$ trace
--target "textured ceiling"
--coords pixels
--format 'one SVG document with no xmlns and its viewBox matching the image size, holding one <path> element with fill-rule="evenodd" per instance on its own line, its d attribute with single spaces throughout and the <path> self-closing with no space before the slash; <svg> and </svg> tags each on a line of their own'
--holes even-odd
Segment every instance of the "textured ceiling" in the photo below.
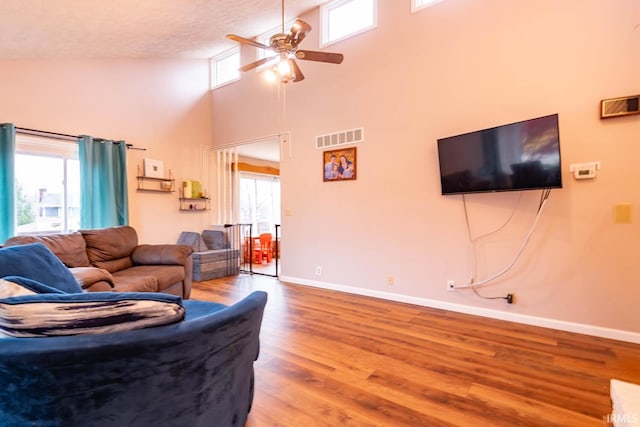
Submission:
<svg viewBox="0 0 640 427">
<path fill-rule="evenodd" d="M 281 0 L 29 0 L 0 0 L 0 59 L 73 59 L 96 58 L 208 58 L 237 44 L 224 38 L 228 33 L 251 37 L 277 27 L 281 22 Z M 322 4 L 327 0 L 286 0 L 285 5 L 285 20 L 290 20 Z"/>
</svg>

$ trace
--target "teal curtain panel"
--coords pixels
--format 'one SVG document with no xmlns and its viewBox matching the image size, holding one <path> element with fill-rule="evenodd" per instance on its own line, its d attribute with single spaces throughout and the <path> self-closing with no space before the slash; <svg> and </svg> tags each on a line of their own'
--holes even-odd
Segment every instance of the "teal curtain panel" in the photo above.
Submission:
<svg viewBox="0 0 640 427">
<path fill-rule="evenodd" d="M 15 138 L 16 134 L 15 125 L 8 123 L 0 124 L 0 229 L 0 243 L 4 242 L 7 238 L 15 234 L 16 218 L 15 183 Z"/>
<path fill-rule="evenodd" d="M 103 140 L 84 135 L 79 137 L 80 180 L 81 184 L 81 227 L 84 229 L 103 228 L 112 226 L 128 224 L 128 201 L 126 167 L 126 143 L 122 141 Z"/>
</svg>

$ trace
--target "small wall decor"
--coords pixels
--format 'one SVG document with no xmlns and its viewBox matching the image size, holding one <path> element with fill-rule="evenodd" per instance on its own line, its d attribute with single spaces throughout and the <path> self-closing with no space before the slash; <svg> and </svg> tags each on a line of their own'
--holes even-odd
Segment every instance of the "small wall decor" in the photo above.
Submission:
<svg viewBox="0 0 640 427">
<path fill-rule="evenodd" d="M 325 151 L 323 153 L 323 181 L 332 181 L 355 180 L 357 176 L 357 149 L 356 147 Z"/>
<path fill-rule="evenodd" d="M 162 161 L 146 158 L 144 160 L 144 176 L 151 178 L 164 178 L 164 166 Z"/>
<path fill-rule="evenodd" d="M 601 119 L 614 117 L 618 117 L 637 114 L 640 114 L 640 95 L 630 96 L 617 98 L 605 99 L 601 101 L 601 110 L 600 115 Z"/>
</svg>

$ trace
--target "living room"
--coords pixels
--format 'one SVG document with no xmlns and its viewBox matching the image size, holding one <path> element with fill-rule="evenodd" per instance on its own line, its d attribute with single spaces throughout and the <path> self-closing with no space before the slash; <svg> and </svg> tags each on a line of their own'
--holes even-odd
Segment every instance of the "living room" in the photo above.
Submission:
<svg viewBox="0 0 640 427">
<path fill-rule="evenodd" d="M 135 192 L 137 169 L 145 158 L 161 159 L 177 180 L 204 179 L 203 156 L 211 150 L 274 135 L 285 135 L 281 148 L 280 174 L 282 189 L 282 281 L 498 318 L 640 344 L 640 326 L 636 316 L 640 295 L 634 275 L 640 235 L 635 215 L 627 224 L 615 223 L 615 207 L 625 204 L 637 210 L 640 194 L 632 186 L 631 172 L 639 153 L 640 115 L 600 119 L 600 100 L 638 94 L 640 4 L 635 0 L 493 1 L 445 0 L 413 13 L 408 1 L 378 1 L 376 28 L 320 49 L 320 11 L 315 8 L 300 16 L 314 27 L 304 41 L 305 48 L 341 52 L 346 58 L 341 65 L 302 63 L 306 80 L 280 88 L 266 84 L 259 73 L 243 73 L 239 81 L 210 91 L 208 58 L 65 58 L 63 51 L 40 57 L 23 57 L 16 51 L 0 59 L 1 121 L 27 128 L 120 139 L 146 150 L 128 150 L 129 221 L 144 243 L 175 242 L 182 231 L 200 231 L 215 222 L 216 198 L 211 213 L 180 213 L 176 195 Z M 462 196 L 441 196 L 436 139 L 556 113 L 559 117 L 563 188 L 553 190 L 528 244 L 510 272 L 477 291 L 485 296 L 515 295 L 515 303 L 481 298 L 469 290 L 446 291 L 447 280 L 463 285 L 474 275 L 483 280 L 509 265 L 535 220 L 540 191 L 467 195 L 465 202 L 474 236 L 508 225 L 478 245 L 476 272 Z M 321 165 L 322 151 L 315 147 L 316 136 L 356 128 L 364 128 L 364 141 L 357 144 L 358 179 L 341 182 L 323 182 Z M 568 165 L 594 161 L 602 165 L 594 179 L 575 180 Z M 255 60 L 255 49 L 242 48 L 242 64 Z"/>
<path fill-rule="evenodd" d="M 21 58 L 17 55 L 0 63 L 0 83 L 5 100 L 0 107 L 3 120 L 23 127 L 122 139 L 147 151 L 128 151 L 130 221 L 145 242 L 174 242 L 182 230 L 199 231 L 216 220 L 209 215 L 186 215 L 178 211 L 175 198 L 135 192 L 136 169 L 145 157 L 162 159 L 178 180 L 200 178 L 202 147 L 224 146 L 274 134 L 288 133 L 291 139 L 281 147 L 283 279 L 299 283 L 472 312 L 638 342 L 640 330 L 634 316 L 640 292 L 634 285 L 638 224 L 614 224 L 613 207 L 621 203 L 637 205 L 639 194 L 628 184 L 640 125 L 637 116 L 600 120 L 598 110 L 601 99 L 637 94 L 637 43 L 640 36 L 638 3 L 632 0 L 616 2 L 525 2 L 493 1 L 487 4 L 460 0 L 446 0 L 411 14 L 409 2 L 379 2 L 376 28 L 325 48 L 346 55 L 341 66 L 304 62 L 305 81 L 287 85 L 282 93 L 265 83 L 259 73 L 244 73 L 240 81 L 209 91 L 209 61 L 202 59 L 85 59 Z M 516 304 L 481 299 L 466 291 L 446 292 L 447 279 L 464 284 L 472 274 L 472 253 L 467 235 L 461 197 L 440 195 L 436 139 L 553 113 L 559 113 L 564 188 L 553 190 L 536 230 L 519 262 L 505 277 L 482 290 L 489 295 L 515 294 Z M 479 234 L 496 228 L 515 210 L 509 226 L 479 247 L 478 277 L 487 277 L 507 264 L 531 225 L 540 194 L 531 190 L 520 195 L 509 193 L 476 195 L 466 198 L 473 230 Z M 358 177 L 349 182 L 323 182 L 320 167 L 322 152 L 314 147 L 315 136 L 362 126 L 365 140 L 358 145 Z M 568 171 L 569 164 L 600 160 L 602 169 L 594 180 L 575 181 Z M 317 49 L 319 30 L 309 32 L 304 46 Z M 317 8 L 300 17 L 320 28 Z M 254 49 L 243 49 L 243 64 L 253 59 Z"/>
<path fill-rule="evenodd" d="M 130 151 L 128 160 L 131 195 L 131 221 L 146 242 L 174 241 L 181 230 L 206 227 L 211 218 L 180 215 L 173 199 L 134 193 L 136 169 L 143 156 L 163 158 L 176 176 L 185 179 L 198 165 L 199 147 L 223 145 L 286 131 L 291 133 L 290 146 L 283 147 L 282 166 L 286 237 L 288 267 L 282 274 L 293 279 L 486 308 L 488 303 L 461 293 L 444 293 L 446 279 L 464 281 L 469 274 L 470 256 L 459 198 L 439 195 L 435 142 L 437 138 L 554 112 L 559 112 L 564 166 L 576 162 L 602 160 L 604 169 L 594 182 L 575 182 L 567 172 L 563 189 L 555 191 L 523 262 L 508 279 L 492 288 L 493 293 L 516 292 L 517 305 L 489 304 L 494 309 L 638 333 L 633 314 L 637 299 L 632 272 L 637 224 L 614 225 L 612 207 L 616 202 L 637 202 L 624 171 L 634 157 L 633 139 L 640 125 L 636 117 L 600 121 L 597 111 L 600 99 L 636 92 L 633 48 L 639 37 L 637 3 L 629 1 L 610 6 L 594 1 L 575 11 L 571 3 L 497 2 L 487 5 L 449 0 L 411 15 L 408 4 L 379 4 L 377 28 L 330 47 L 345 53 L 346 61 L 338 67 L 306 62 L 307 81 L 286 87 L 287 107 L 284 111 L 273 87 L 266 87 L 259 74 L 243 74 L 242 81 L 208 92 L 208 60 L 85 60 L 19 59 L 3 61 L 0 73 L 6 101 L 0 108 L 4 118 L 21 126 L 70 133 L 86 132 L 123 139 L 148 149 L 144 152 Z M 365 128 L 366 137 L 359 150 L 359 176 L 356 182 L 324 183 L 321 178 L 320 155 L 313 145 L 315 135 L 358 126 Z M 486 274 L 503 265 L 529 225 L 538 194 L 525 193 L 516 223 L 484 257 Z M 470 197 L 469 204 L 479 229 L 489 228 L 509 214 L 517 199 L 509 193 Z M 318 32 L 311 32 L 305 42 L 312 47 L 318 43 Z M 315 9 L 303 18 L 317 26 L 318 13 Z M 395 43 L 400 28 L 407 42 Z M 314 275 L 317 264 L 323 266 L 321 278 Z M 386 284 L 389 275 L 394 277 L 393 288 Z"/>
</svg>

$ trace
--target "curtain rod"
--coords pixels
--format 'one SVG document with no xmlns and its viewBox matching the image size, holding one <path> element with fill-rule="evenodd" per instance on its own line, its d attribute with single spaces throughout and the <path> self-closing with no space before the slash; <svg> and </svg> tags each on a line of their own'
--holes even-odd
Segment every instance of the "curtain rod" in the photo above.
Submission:
<svg viewBox="0 0 640 427">
<path fill-rule="evenodd" d="M 18 133 L 47 136 L 52 138 L 64 140 L 70 140 L 77 141 L 79 138 L 79 136 L 75 135 L 34 129 L 19 127 L 16 126 L 15 128 Z M 146 151 L 146 148 L 139 148 L 127 143 L 126 145 L 127 149 Z M 94 138 L 97 140 L 104 140 L 101 138 Z M 120 144 L 120 142 L 114 141 L 115 144 Z"/>
</svg>

